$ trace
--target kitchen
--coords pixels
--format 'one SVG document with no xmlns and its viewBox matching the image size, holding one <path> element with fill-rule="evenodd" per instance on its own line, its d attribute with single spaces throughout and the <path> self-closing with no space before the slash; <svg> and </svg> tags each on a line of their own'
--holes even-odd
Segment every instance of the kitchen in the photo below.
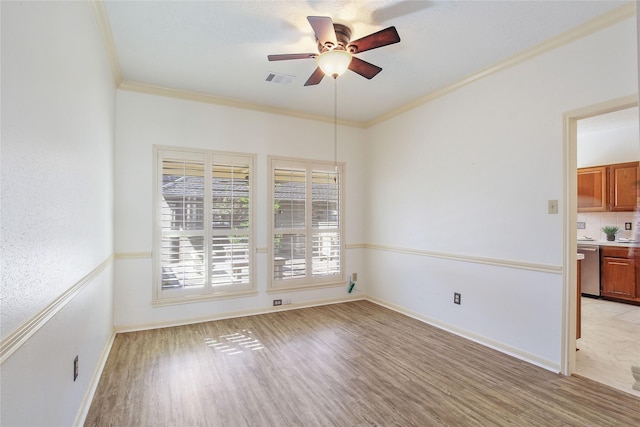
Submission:
<svg viewBox="0 0 640 427">
<path fill-rule="evenodd" d="M 579 284 L 582 297 L 579 302 L 579 320 L 576 361 L 576 373 L 640 396 L 640 390 L 631 389 L 634 383 L 630 366 L 640 363 L 640 217 L 637 209 L 640 153 L 638 117 L 638 106 L 578 121 L 577 165 L 578 169 L 578 203 L 577 222 L 578 250 L 580 262 Z"/>
</svg>

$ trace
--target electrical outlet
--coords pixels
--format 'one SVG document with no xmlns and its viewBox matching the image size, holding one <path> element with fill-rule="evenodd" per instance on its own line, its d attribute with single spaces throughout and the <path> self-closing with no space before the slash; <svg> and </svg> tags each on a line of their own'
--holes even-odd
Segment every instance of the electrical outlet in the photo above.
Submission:
<svg viewBox="0 0 640 427">
<path fill-rule="evenodd" d="M 577 229 L 586 229 L 586 222 L 577 222 Z"/>
<path fill-rule="evenodd" d="M 460 305 L 461 303 L 461 294 L 456 292 L 455 294 L 454 292 L 454 303 Z"/>
<path fill-rule="evenodd" d="M 284 305 L 288 305 L 292 303 L 291 300 L 292 299 L 284 299 L 282 303 Z"/>
<path fill-rule="evenodd" d="M 630 222 L 625 222 L 625 230 L 632 230 L 632 223 Z"/>
<path fill-rule="evenodd" d="M 79 374 L 79 367 L 78 363 L 79 359 L 77 354 L 73 362 L 73 381 L 75 382 Z"/>
<path fill-rule="evenodd" d="M 278 306 L 282 305 L 282 299 L 277 299 L 273 300 L 273 306 Z"/>
<path fill-rule="evenodd" d="M 357 281 L 357 273 L 352 273 L 352 281 L 355 282 Z"/>
</svg>

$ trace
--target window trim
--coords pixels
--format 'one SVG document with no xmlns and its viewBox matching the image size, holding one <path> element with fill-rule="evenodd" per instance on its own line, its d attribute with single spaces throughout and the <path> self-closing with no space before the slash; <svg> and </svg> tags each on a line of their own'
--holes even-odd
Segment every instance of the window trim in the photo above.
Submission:
<svg viewBox="0 0 640 427">
<path fill-rule="evenodd" d="M 342 286 L 347 284 L 346 273 L 345 212 L 345 191 L 346 187 L 345 172 L 345 163 L 329 161 L 273 156 L 268 156 L 268 170 L 269 176 L 268 183 L 267 210 L 269 218 L 268 223 L 267 274 L 267 293 L 274 293 L 284 291 L 303 290 Z M 340 241 L 340 274 L 333 276 L 319 276 L 315 277 L 307 275 L 302 279 L 280 280 L 274 280 L 274 235 L 276 234 L 274 208 L 274 173 L 276 168 L 287 168 L 304 169 L 309 173 L 313 170 L 319 168 L 327 170 L 332 170 L 337 166 L 339 173 L 340 184 L 339 189 L 339 212 L 340 224 L 338 230 Z M 311 217 L 305 222 L 305 237 L 312 242 L 313 229 Z M 307 197 L 311 198 L 311 182 L 305 179 L 308 193 Z M 310 260 L 312 254 L 306 253 L 307 259 Z"/>
<path fill-rule="evenodd" d="M 152 267 L 153 271 L 152 280 L 152 306 L 162 306 L 241 297 L 257 295 L 256 268 L 256 188 L 256 154 L 167 146 L 153 145 L 153 177 L 152 218 L 153 238 Z M 187 160 L 199 158 L 204 160 L 206 170 L 221 157 L 227 160 L 237 159 L 247 163 L 250 169 L 249 184 L 249 229 L 247 233 L 249 240 L 248 254 L 249 272 L 248 283 L 235 285 L 213 286 L 209 283 L 205 284 L 204 288 L 167 290 L 162 288 L 162 268 L 161 251 L 163 230 L 162 229 L 160 203 L 162 199 L 162 162 L 164 158 L 171 158 L 172 153 L 175 158 Z M 205 209 L 204 215 L 206 219 L 211 214 L 211 184 L 205 180 Z M 205 254 L 210 254 L 211 240 L 207 238 L 213 236 L 210 230 L 203 230 L 205 240 L 209 240 L 208 245 L 205 249 Z M 210 268 L 210 256 L 207 256 L 206 268 Z"/>
</svg>

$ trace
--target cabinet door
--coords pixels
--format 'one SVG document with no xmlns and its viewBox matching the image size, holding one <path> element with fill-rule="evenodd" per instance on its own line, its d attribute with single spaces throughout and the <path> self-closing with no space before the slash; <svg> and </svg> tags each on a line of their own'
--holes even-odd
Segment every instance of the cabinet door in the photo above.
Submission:
<svg viewBox="0 0 640 427">
<path fill-rule="evenodd" d="M 601 166 L 600 167 L 584 168 L 578 170 L 577 185 L 578 183 L 578 212 L 586 212 L 607 211 L 607 166 Z"/>
<path fill-rule="evenodd" d="M 636 208 L 638 193 L 638 162 L 615 164 L 609 166 L 609 183 L 610 191 L 609 195 L 610 211 L 634 211 Z"/>
<path fill-rule="evenodd" d="M 601 277 L 602 295 L 606 296 L 622 298 L 635 298 L 635 259 L 603 257 L 602 262 Z"/>
</svg>

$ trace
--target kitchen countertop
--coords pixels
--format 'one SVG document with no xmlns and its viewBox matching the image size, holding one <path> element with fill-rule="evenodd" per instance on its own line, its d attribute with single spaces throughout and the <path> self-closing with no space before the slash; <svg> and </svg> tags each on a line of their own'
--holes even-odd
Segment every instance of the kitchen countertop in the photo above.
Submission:
<svg viewBox="0 0 640 427">
<path fill-rule="evenodd" d="M 578 239 L 577 241 L 578 245 L 582 244 L 589 245 L 607 246 L 620 247 L 640 247 L 640 242 L 637 241 L 633 242 L 626 242 L 612 241 L 584 240 Z"/>
</svg>

